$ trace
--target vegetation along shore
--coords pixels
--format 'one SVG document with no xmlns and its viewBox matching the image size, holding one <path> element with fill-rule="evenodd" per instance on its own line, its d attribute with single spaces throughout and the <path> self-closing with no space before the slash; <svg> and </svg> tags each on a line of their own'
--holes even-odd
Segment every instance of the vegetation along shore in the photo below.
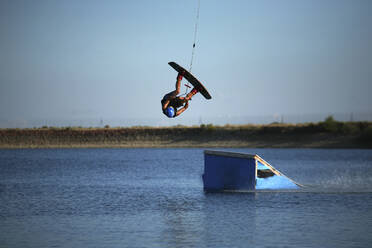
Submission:
<svg viewBox="0 0 372 248">
<path fill-rule="evenodd" d="M 48 127 L 24 129 L 0 129 L 0 148 L 80 148 L 121 147 L 125 148 L 146 147 L 247 147 L 298 148 L 372 148 L 372 122 L 336 122 L 332 117 L 328 117 L 324 122 L 300 124 L 282 124 L 276 123 L 265 125 L 235 125 L 215 126 L 211 124 L 189 127 L 185 126 L 163 127 L 146 127 L 112 128 L 107 126 L 103 128 L 61 127 Z"/>
</svg>

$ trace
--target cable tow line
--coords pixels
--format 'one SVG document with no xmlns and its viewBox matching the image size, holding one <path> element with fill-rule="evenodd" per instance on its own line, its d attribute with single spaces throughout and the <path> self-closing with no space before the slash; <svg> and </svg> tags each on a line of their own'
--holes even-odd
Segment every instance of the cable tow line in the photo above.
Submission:
<svg viewBox="0 0 372 248">
<path fill-rule="evenodd" d="M 194 39 L 192 48 L 192 52 L 190 66 L 189 72 L 191 73 L 193 60 L 195 51 L 196 44 L 196 40 L 198 27 L 199 18 L 200 4 L 200 0 L 198 0 L 197 12 L 196 16 L 194 32 Z"/>
<path fill-rule="evenodd" d="M 192 68 L 193 60 L 195 52 L 196 42 L 197 33 L 198 27 L 199 18 L 200 4 L 200 0 L 198 0 L 197 10 L 195 23 L 194 32 L 194 38 L 193 43 L 191 56 L 190 67 L 189 71 L 191 74 Z M 192 88 L 188 85 L 188 87 L 186 89 L 186 95 L 188 92 L 188 88 Z"/>
</svg>

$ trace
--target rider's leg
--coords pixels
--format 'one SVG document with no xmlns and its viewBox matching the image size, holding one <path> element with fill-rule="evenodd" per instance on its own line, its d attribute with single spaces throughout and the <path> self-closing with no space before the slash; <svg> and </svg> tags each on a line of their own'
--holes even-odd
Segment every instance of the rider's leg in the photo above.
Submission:
<svg viewBox="0 0 372 248">
<path fill-rule="evenodd" d="M 186 97 L 186 100 L 190 100 L 194 95 L 198 93 L 198 90 L 195 88 L 194 88 L 186 95 L 185 99 Z"/>
<path fill-rule="evenodd" d="M 182 77 L 183 79 L 182 74 L 179 73 L 177 77 L 176 86 L 175 85 L 176 89 L 175 90 L 165 95 L 164 98 L 165 99 L 167 100 L 170 99 L 177 97 L 180 93 L 181 83 Z"/>
<path fill-rule="evenodd" d="M 180 92 L 181 84 L 182 78 L 183 80 L 183 76 L 180 72 L 177 76 L 176 86 L 176 90 L 177 96 Z"/>
</svg>

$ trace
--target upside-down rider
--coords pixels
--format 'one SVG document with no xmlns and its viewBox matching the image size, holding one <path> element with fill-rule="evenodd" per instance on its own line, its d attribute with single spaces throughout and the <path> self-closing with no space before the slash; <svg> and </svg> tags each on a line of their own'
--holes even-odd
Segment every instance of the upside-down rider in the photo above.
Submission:
<svg viewBox="0 0 372 248">
<path fill-rule="evenodd" d="M 184 72 L 180 72 L 177 76 L 176 86 L 176 90 L 173 91 L 165 95 L 161 101 L 162 106 L 162 110 L 165 115 L 170 118 L 172 118 L 176 117 L 182 113 L 187 109 L 189 105 L 189 101 L 198 91 L 195 87 L 184 97 L 178 96 L 180 92 L 181 84 L 184 74 Z"/>
</svg>

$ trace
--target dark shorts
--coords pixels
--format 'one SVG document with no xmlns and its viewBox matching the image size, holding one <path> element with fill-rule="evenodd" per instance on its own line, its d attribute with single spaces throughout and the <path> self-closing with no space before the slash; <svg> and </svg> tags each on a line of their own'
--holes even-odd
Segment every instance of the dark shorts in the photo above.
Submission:
<svg viewBox="0 0 372 248">
<path fill-rule="evenodd" d="M 162 101 L 165 101 L 170 99 L 178 97 L 177 96 L 177 92 L 175 91 L 173 91 L 167 94 L 163 97 Z"/>
<path fill-rule="evenodd" d="M 177 92 L 175 91 L 173 91 L 165 95 L 161 101 L 162 106 L 163 105 L 165 101 L 170 100 L 169 106 L 171 106 L 175 109 L 176 109 L 184 105 L 184 101 L 179 99 L 177 96 Z"/>
</svg>

